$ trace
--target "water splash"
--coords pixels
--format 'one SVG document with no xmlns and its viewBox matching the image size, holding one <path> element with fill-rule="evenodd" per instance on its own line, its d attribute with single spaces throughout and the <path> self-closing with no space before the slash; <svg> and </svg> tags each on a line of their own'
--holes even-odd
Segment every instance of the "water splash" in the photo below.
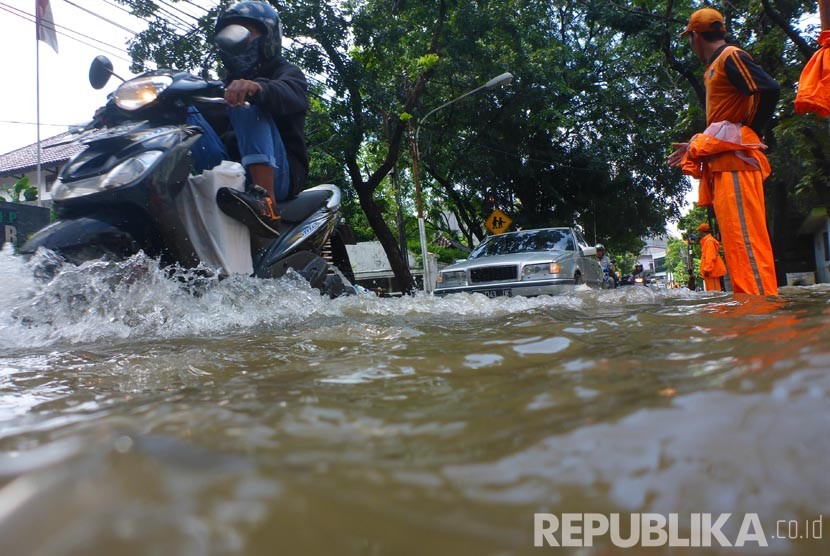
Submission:
<svg viewBox="0 0 830 556">
<path fill-rule="evenodd" d="M 161 338 L 231 334 L 268 328 L 281 329 L 304 325 L 311 319 L 371 320 L 401 317 L 445 320 L 460 317 L 468 318 L 499 319 L 513 314 L 550 309 L 563 312 L 590 315 L 602 307 L 659 304 L 700 294 L 674 291 L 656 292 L 643 288 L 628 288 L 610 291 L 581 289 L 568 296 L 528 298 L 523 297 L 492 299 L 480 294 L 462 294 L 439 298 L 421 293 L 400 298 L 380 298 L 368 293 L 331 300 L 321 295 L 296 273 L 277 280 L 264 280 L 238 275 L 220 281 L 206 272 L 163 269 L 156 260 L 141 254 L 124 261 L 89 261 L 79 266 L 63 265 L 49 252 L 40 252 L 29 260 L 16 256 L 8 246 L 0 254 L 0 349 L 44 347 L 62 343 L 76 344 L 128 339 Z"/>
<path fill-rule="evenodd" d="M 40 253 L 27 262 L 6 249 L 0 253 L 0 348 L 41 347 L 60 342 L 78 343 L 128 338 L 185 336 L 222 332 L 281 323 L 313 312 L 324 302 L 320 294 L 298 276 L 277 280 L 262 280 L 236 275 L 221 281 L 202 272 L 162 269 L 156 260 L 140 254 L 124 261 L 89 261 L 79 266 L 62 265 L 44 277 L 42 270 L 53 263 L 47 253 Z"/>
</svg>

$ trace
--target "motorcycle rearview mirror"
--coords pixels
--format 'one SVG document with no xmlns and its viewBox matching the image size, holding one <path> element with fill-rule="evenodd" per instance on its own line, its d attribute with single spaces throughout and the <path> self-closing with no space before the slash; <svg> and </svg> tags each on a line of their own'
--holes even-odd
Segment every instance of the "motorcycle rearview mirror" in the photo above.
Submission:
<svg viewBox="0 0 830 556">
<path fill-rule="evenodd" d="M 250 35 L 250 31 L 244 26 L 235 24 L 231 24 L 226 26 L 220 31 L 216 35 L 214 40 L 218 47 L 224 52 L 232 54 L 238 54 L 244 51 L 248 43 Z"/>
<path fill-rule="evenodd" d="M 117 77 L 123 81 L 125 80 L 113 72 L 113 64 L 105 55 L 97 55 L 90 66 L 89 75 L 89 81 L 92 87 L 97 90 L 103 88 L 109 80 L 111 75 Z"/>
</svg>

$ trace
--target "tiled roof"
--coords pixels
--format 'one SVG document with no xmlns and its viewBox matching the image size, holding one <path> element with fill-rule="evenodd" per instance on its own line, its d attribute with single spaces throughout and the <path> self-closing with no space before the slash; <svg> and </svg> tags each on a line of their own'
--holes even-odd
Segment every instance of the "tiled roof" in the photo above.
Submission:
<svg viewBox="0 0 830 556">
<path fill-rule="evenodd" d="M 87 145 L 75 144 L 71 141 L 71 132 L 66 132 L 61 134 L 41 140 L 41 166 L 57 165 L 61 164 L 77 153 L 85 149 Z M 0 176 L 19 175 L 35 170 L 37 166 L 37 142 L 16 150 L 0 155 Z"/>
</svg>

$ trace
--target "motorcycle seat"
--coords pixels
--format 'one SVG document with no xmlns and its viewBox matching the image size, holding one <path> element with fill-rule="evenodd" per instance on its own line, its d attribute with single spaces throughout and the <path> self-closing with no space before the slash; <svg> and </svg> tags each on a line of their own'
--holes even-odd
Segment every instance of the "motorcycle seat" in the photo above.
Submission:
<svg viewBox="0 0 830 556">
<path fill-rule="evenodd" d="M 299 193 L 296 197 L 276 204 L 275 211 L 283 221 L 296 223 L 301 222 L 325 204 L 331 196 L 331 192 L 326 190 L 307 190 Z"/>
</svg>

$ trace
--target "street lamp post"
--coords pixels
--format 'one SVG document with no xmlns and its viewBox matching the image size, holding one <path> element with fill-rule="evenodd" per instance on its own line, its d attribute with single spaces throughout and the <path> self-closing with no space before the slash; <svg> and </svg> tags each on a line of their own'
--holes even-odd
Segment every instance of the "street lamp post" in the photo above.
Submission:
<svg viewBox="0 0 830 556">
<path fill-rule="evenodd" d="M 440 110 L 466 97 L 485 89 L 490 89 L 509 84 L 513 78 L 512 73 L 506 72 L 491 79 L 483 85 L 472 90 L 431 110 L 418 121 L 412 141 L 413 161 L 413 177 L 415 188 L 420 242 L 423 265 L 423 288 L 426 293 L 431 293 L 432 289 L 429 280 L 430 271 L 428 258 L 421 187 L 419 175 L 419 134 L 421 127 L 428 117 Z"/>
</svg>

